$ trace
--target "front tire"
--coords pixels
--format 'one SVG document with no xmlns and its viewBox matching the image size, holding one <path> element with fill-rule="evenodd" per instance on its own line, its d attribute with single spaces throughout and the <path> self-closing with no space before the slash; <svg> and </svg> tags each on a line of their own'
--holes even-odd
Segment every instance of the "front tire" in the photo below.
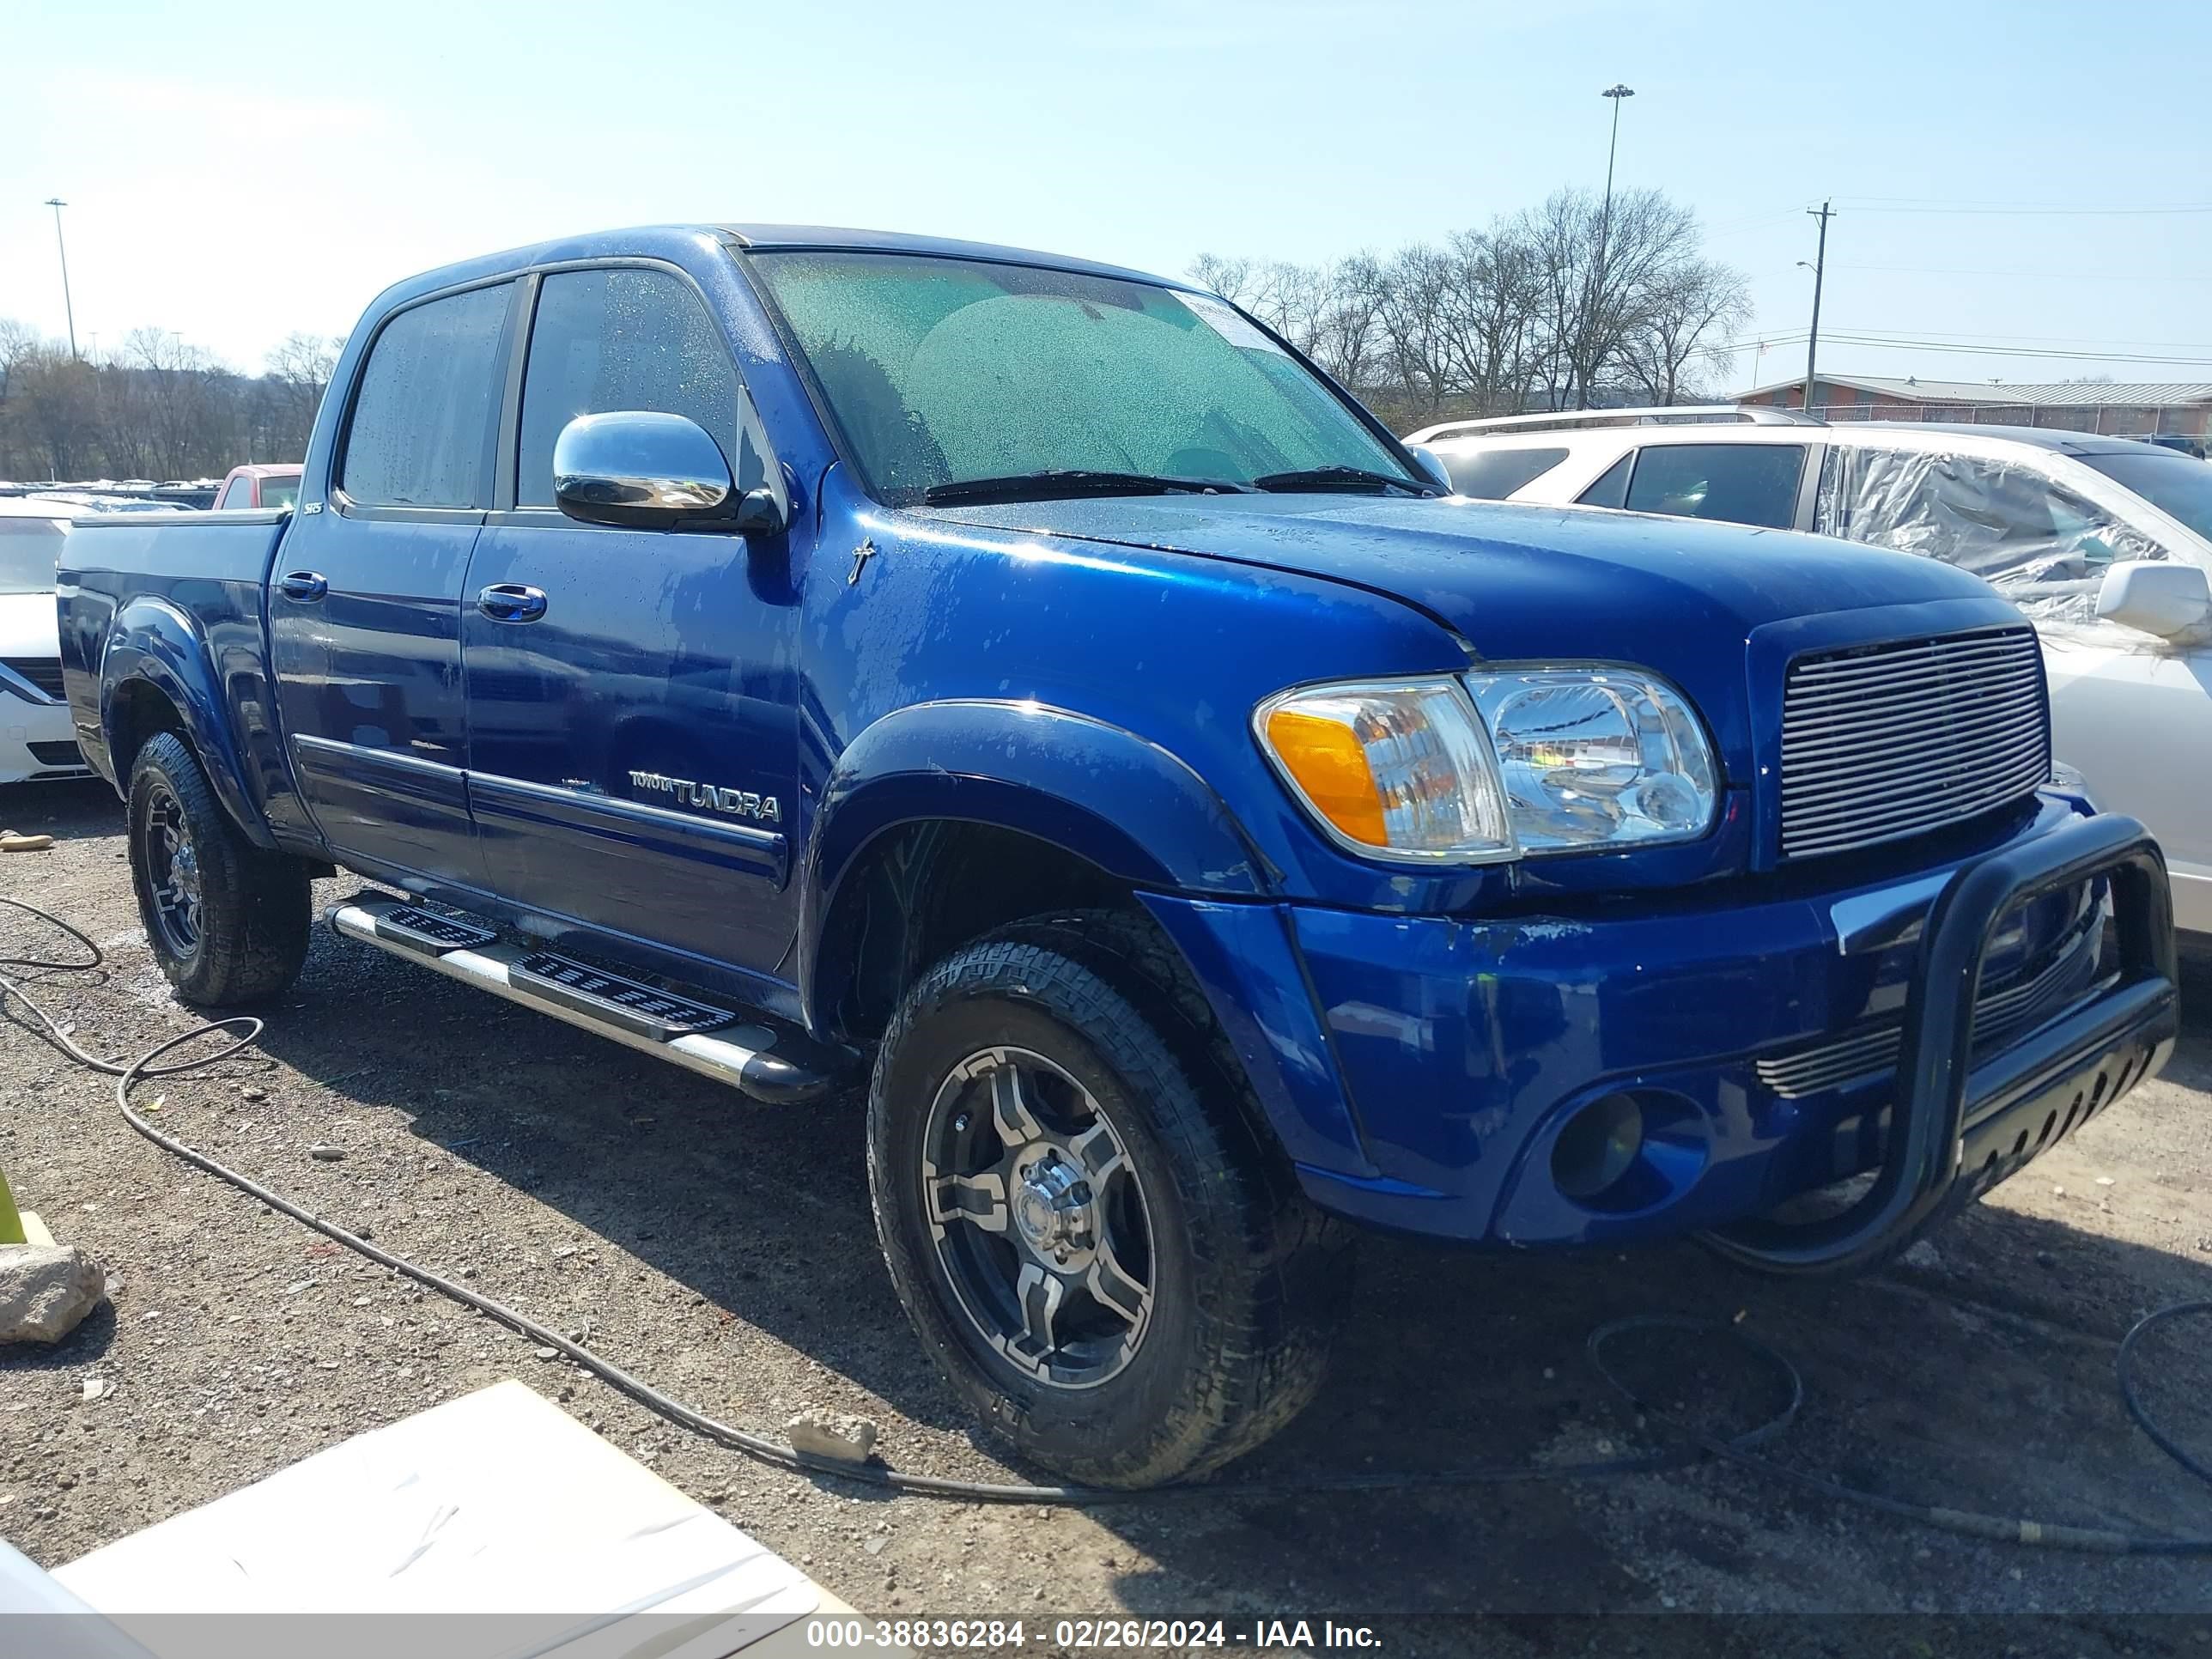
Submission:
<svg viewBox="0 0 2212 1659">
<path fill-rule="evenodd" d="M 222 808 L 196 756 L 177 734 L 161 732 L 147 741 L 133 761 L 127 798 L 129 850 L 133 884 L 152 952 L 182 1002 L 218 1007 L 260 1002 L 277 994 L 295 978 L 305 957 L 311 924 L 310 878 L 302 861 L 252 846 Z"/>
<path fill-rule="evenodd" d="M 1264 1145 L 1231 1078 L 1158 974 L 1122 926 L 1018 925 L 955 952 L 925 974 L 900 1006 L 878 1053 L 869 1102 L 870 1173 L 878 1230 L 894 1282 L 927 1348 L 990 1427 L 1039 1464 L 1084 1484 L 1137 1487 L 1205 1473 L 1256 1445 L 1291 1419 L 1318 1390 L 1347 1269 L 1340 1233 L 1300 1195 L 1279 1153 Z"/>
</svg>

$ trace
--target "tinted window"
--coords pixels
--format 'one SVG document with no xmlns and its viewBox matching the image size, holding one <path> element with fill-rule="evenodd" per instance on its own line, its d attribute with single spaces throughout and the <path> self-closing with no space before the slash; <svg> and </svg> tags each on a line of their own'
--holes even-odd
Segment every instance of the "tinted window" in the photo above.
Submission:
<svg viewBox="0 0 2212 1659">
<path fill-rule="evenodd" d="M 1629 480 L 1635 458 L 1634 451 L 1624 454 L 1577 498 L 1579 504 L 1619 508 L 1626 504 Z"/>
<path fill-rule="evenodd" d="M 619 410 L 681 414 L 696 422 L 714 438 L 742 488 L 757 487 L 763 472 L 757 455 L 740 454 L 738 381 L 734 365 L 705 307 L 688 284 L 663 270 L 617 269 L 554 273 L 541 284 L 526 375 L 517 480 L 517 503 L 521 506 L 553 506 L 552 453 L 562 428 L 578 416 Z"/>
<path fill-rule="evenodd" d="M 1802 446 L 1763 444 L 1685 444 L 1648 447 L 1640 451 L 1625 505 L 1634 510 L 1777 528 L 1793 526 L 1805 452 Z"/>
<path fill-rule="evenodd" d="M 1486 499 L 1504 499 L 1557 465 L 1570 453 L 1564 447 L 1537 448 L 1488 448 L 1441 455 L 1456 492 L 1463 495 Z"/>
<path fill-rule="evenodd" d="M 360 381 L 340 479 L 348 496 L 361 503 L 459 507 L 484 504 L 499 343 L 508 301 L 507 286 L 472 290 L 410 308 L 396 315 L 378 335 Z"/>
<path fill-rule="evenodd" d="M 266 507 L 290 507 L 295 504 L 300 482 L 297 477 L 266 477 L 261 482 L 261 505 Z"/>
<path fill-rule="evenodd" d="M 2081 457 L 2082 462 L 2146 499 L 2200 535 L 2212 539 L 2212 465 L 2175 451 L 2147 448 L 2141 453 L 2092 454 Z"/>
</svg>

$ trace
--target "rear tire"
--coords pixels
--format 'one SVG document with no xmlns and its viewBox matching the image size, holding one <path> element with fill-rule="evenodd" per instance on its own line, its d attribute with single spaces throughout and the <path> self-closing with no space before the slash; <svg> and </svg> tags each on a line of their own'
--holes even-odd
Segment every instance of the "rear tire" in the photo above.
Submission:
<svg viewBox="0 0 2212 1659">
<path fill-rule="evenodd" d="M 197 757 L 179 735 L 164 732 L 153 736 L 139 750 L 131 769 L 127 799 L 128 842 L 133 884 L 152 952 L 182 1002 L 219 1007 L 264 1001 L 290 984 L 305 958 L 311 922 L 310 878 L 303 861 L 252 846 L 222 808 Z"/>
<path fill-rule="evenodd" d="M 1317 1391 L 1348 1278 L 1344 1233 L 1307 1202 L 1199 1030 L 1130 941 L 1127 925 L 1073 918 L 1017 925 L 957 951 L 921 975 L 895 1015 L 876 1059 L 869 1109 L 871 1183 L 879 1236 L 894 1282 L 926 1346 L 990 1428 L 1036 1462 L 1082 1483 L 1137 1488 L 1204 1473 L 1255 1446 L 1290 1420 Z"/>
</svg>

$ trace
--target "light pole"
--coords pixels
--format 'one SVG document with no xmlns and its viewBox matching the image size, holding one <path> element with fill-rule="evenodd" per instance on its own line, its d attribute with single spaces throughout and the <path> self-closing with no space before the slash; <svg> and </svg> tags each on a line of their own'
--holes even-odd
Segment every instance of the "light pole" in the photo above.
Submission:
<svg viewBox="0 0 2212 1659">
<path fill-rule="evenodd" d="M 45 204 L 53 209 L 57 232 L 57 240 L 64 295 L 65 308 L 72 360 L 78 356 L 74 328 L 73 308 L 70 293 L 65 248 L 61 220 L 61 210 L 68 204 L 58 198 L 48 198 Z"/>
<path fill-rule="evenodd" d="M 1593 309 L 1604 304 L 1611 204 L 1617 149 L 1620 113 L 1623 100 L 1634 95 L 1634 90 L 1621 82 L 1601 94 L 1611 102 L 1613 110 L 1605 188 L 1591 300 Z M 1580 408 L 1589 408 L 1589 390 L 1586 377 L 1578 389 Z"/>
<path fill-rule="evenodd" d="M 1608 163 L 1601 224 L 1609 224 L 1609 211 L 1613 187 L 1620 114 L 1623 100 L 1634 95 L 1634 91 L 1625 83 L 1618 83 L 1601 94 L 1612 102 L 1613 112 L 1608 153 Z M 1601 228 L 1601 246 L 1604 244 L 1604 233 Z"/>
</svg>

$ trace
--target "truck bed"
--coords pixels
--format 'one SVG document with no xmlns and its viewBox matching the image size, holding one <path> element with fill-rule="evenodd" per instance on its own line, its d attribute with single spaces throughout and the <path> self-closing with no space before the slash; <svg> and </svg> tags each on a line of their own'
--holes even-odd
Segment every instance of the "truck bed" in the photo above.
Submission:
<svg viewBox="0 0 2212 1659">
<path fill-rule="evenodd" d="M 101 685 L 110 669 L 109 652 L 119 640 L 141 654 L 185 653 L 196 659 L 197 675 L 177 663 L 180 678 L 214 688 L 230 716 L 253 706 L 257 726 L 269 719 L 264 593 L 268 574 L 290 513 L 285 509 L 93 516 L 75 520 L 60 556 L 56 598 L 64 684 L 86 763 L 112 782 L 118 781 L 103 721 Z"/>
</svg>

